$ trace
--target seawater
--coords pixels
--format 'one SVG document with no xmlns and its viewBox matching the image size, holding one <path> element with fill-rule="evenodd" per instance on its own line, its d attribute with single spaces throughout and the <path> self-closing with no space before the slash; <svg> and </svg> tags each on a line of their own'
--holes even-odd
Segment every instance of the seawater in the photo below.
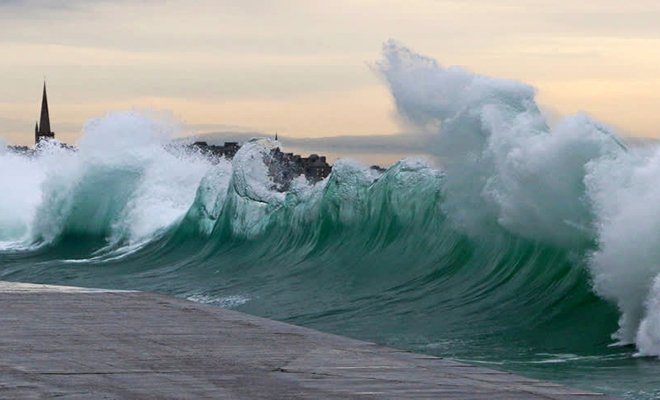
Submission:
<svg viewBox="0 0 660 400">
<path fill-rule="evenodd" d="M 277 143 L 258 138 L 245 144 L 234 159 L 213 164 L 197 153 L 170 145 L 175 127 L 133 112 L 112 113 L 86 123 L 77 153 L 46 145 L 34 159 L 7 152 L 0 154 L 0 280 L 156 291 L 331 332 L 636 399 L 660 398 L 660 189 L 660 147 L 628 148 L 611 129 L 584 114 L 569 116 L 551 129 L 535 101 L 535 89 L 523 83 L 477 75 L 457 67 L 447 68 L 394 42 L 388 42 L 376 68 L 390 89 L 400 116 L 415 132 L 434 133 L 433 160 L 403 159 L 381 174 L 348 159 L 339 160 L 328 178 L 314 185 L 299 177 L 286 194 L 275 190 L 263 160 Z"/>
</svg>

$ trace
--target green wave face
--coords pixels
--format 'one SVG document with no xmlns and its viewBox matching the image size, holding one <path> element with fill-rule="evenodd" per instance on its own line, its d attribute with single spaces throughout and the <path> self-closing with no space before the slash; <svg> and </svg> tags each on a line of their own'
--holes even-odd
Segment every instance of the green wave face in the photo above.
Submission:
<svg viewBox="0 0 660 400">
<path fill-rule="evenodd" d="M 36 158 L 26 158 L 6 152 L 0 158 L 0 177 L 0 280 L 156 291 L 401 348 L 474 362 L 595 390 L 641 398 L 657 397 L 660 345 L 660 254 L 656 245 L 660 236 L 660 150 L 626 148 L 609 130 L 585 115 L 571 116 L 551 130 L 535 104 L 533 88 L 521 83 L 479 76 L 459 68 L 446 68 L 393 42 L 386 44 L 379 68 L 390 88 L 400 114 L 419 130 L 438 138 L 429 160 L 403 159 L 382 174 L 350 160 L 337 161 L 329 178 L 313 185 L 300 177 L 285 194 L 277 191 L 264 162 L 276 144 L 260 138 L 246 143 L 232 160 L 214 162 L 169 142 L 170 127 L 133 113 L 112 113 L 87 125 L 77 153 L 45 145 Z"/>
<path fill-rule="evenodd" d="M 535 363 L 569 354 L 607 359 L 622 353 L 608 346 L 618 318 L 617 310 L 592 292 L 586 257 L 592 248 L 568 249 L 516 235 L 492 224 L 477 234 L 463 229 L 448 217 L 445 208 L 446 175 L 424 160 L 403 160 L 380 176 L 349 161 L 338 163 L 329 179 L 312 187 L 301 182 L 287 194 L 259 192 L 261 181 L 245 174 L 238 165 L 221 164 L 210 166 L 201 180 L 188 210 L 164 229 L 156 229 L 151 240 L 135 243 L 124 227 L 129 208 L 140 190 L 139 175 L 133 169 L 99 172 L 103 183 L 100 187 L 91 168 L 79 180 L 73 197 L 84 199 L 69 205 L 57 237 L 46 243 L 40 236 L 36 246 L 5 251 L 2 279 L 84 286 L 158 291 L 297 324 L 408 349 L 471 361 L 504 363 L 503 368 L 547 371 L 547 365 Z M 87 197 L 99 187 L 119 188 L 112 204 Z M 264 151 L 257 143 L 248 151 Z M 238 182 L 251 190 L 237 190 Z M 274 196 L 265 201 L 258 193 Z M 40 210 L 41 225 L 46 211 Z"/>
</svg>

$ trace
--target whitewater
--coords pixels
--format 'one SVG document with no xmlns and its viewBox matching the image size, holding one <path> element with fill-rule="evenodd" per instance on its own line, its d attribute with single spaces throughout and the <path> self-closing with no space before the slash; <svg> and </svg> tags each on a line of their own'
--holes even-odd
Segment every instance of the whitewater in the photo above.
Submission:
<svg viewBox="0 0 660 400">
<path fill-rule="evenodd" d="M 373 66 L 390 90 L 399 116 L 414 132 L 435 137 L 430 159 L 402 159 L 382 174 L 349 159 L 338 159 L 329 178 L 314 184 L 300 176 L 286 193 L 280 192 L 267 171 L 270 151 L 281 144 L 263 138 L 246 142 L 233 159 L 213 162 L 188 147 L 176 145 L 177 124 L 133 112 L 114 112 L 86 123 L 75 153 L 50 142 L 33 158 L 0 149 L 0 280 L 155 291 L 348 336 L 455 359 L 636 399 L 660 399 L 660 146 L 630 147 L 612 129 L 580 112 L 550 127 L 535 100 L 536 89 L 524 83 L 477 75 L 457 66 L 448 68 L 391 40 L 383 46 L 383 59 Z"/>
</svg>

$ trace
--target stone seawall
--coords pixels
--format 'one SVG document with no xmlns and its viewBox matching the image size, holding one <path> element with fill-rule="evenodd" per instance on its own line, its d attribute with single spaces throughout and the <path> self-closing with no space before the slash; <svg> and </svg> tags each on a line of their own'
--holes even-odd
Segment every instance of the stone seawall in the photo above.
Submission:
<svg viewBox="0 0 660 400">
<path fill-rule="evenodd" d="M 614 399 L 609 396 L 425 355 L 404 351 L 295 326 L 155 293 L 102 290 L 0 282 L 0 399 L 48 398 L 87 399 L 466 399 Z"/>
</svg>

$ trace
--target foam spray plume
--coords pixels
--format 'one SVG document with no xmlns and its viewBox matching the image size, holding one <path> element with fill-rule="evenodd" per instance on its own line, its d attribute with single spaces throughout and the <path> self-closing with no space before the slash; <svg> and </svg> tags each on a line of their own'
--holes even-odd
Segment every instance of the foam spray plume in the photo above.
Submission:
<svg viewBox="0 0 660 400">
<path fill-rule="evenodd" d="M 385 45 L 385 59 L 380 65 L 401 114 L 420 128 L 439 127 L 437 147 L 433 150 L 440 156 L 447 173 L 445 210 L 457 228 L 471 234 L 490 225 L 496 225 L 514 234 L 571 249 L 583 250 L 580 255 L 587 258 L 597 293 L 616 303 L 621 312 L 620 329 L 614 336 L 623 344 L 635 343 L 643 355 L 660 355 L 660 283 L 660 256 L 655 243 L 660 237 L 660 192 L 655 184 L 660 174 L 658 149 L 650 158 L 628 151 L 612 131 L 583 113 L 565 118 L 554 131 L 550 131 L 534 100 L 534 90 L 526 84 L 474 75 L 461 68 L 442 68 L 435 61 L 416 54 L 394 42 Z"/>
</svg>

